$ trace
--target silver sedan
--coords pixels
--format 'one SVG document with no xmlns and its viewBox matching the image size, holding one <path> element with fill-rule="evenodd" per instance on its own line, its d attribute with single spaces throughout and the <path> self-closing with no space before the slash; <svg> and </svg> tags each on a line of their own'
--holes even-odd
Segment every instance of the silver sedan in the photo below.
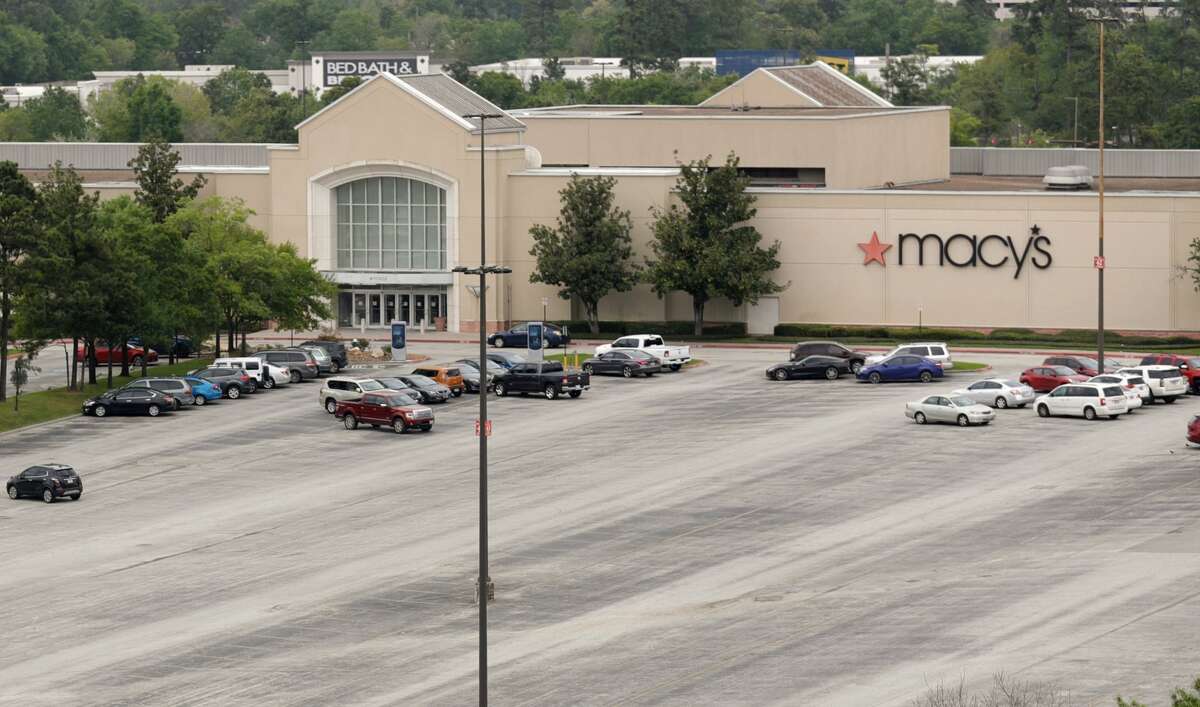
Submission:
<svg viewBox="0 0 1200 707">
<path fill-rule="evenodd" d="M 950 394 L 952 395 L 935 395 L 929 396 L 918 402 L 907 403 L 905 413 L 906 417 L 913 419 L 918 425 L 928 422 L 949 422 L 964 427 L 974 424 L 987 425 L 994 419 L 995 414 L 992 409 L 965 396 Z"/>
<path fill-rule="evenodd" d="M 955 390 L 953 394 L 967 397 L 978 403 L 985 405 L 1002 409 L 1010 407 L 1022 407 L 1033 402 L 1037 394 L 1031 387 L 1012 379 L 991 378 L 978 381 L 965 388 Z"/>
</svg>

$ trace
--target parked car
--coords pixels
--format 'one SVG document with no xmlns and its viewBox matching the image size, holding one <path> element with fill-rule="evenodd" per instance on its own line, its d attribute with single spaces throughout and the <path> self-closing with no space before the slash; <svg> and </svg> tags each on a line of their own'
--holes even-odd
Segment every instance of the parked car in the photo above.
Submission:
<svg viewBox="0 0 1200 707">
<path fill-rule="evenodd" d="M 590 375 L 586 372 L 576 372 L 566 371 L 560 362 L 545 362 L 543 363 L 525 363 L 514 366 L 505 378 L 496 382 L 494 386 L 497 395 L 505 396 L 511 393 L 539 393 L 552 400 L 557 398 L 565 392 L 572 398 L 577 398 L 590 387 Z"/>
<path fill-rule="evenodd" d="M 208 380 L 195 376 L 187 375 L 182 378 L 191 386 L 194 397 L 194 404 L 198 406 L 202 406 L 211 401 L 220 399 L 223 395 L 220 386 Z"/>
<path fill-rule="evenodd" d="M 904 355 L 916 356 L 927 359 L 946 371 L 953 368 L 950 349 L 945 343 L 912 343 L 899 345 L 886 354 L 867 356 L 864 365 L 870 365 L 895 356 Z"/>
<path fill-rule="evenodd" d="M 318 365 L 318 372 L 321 374 L 333 374 L 335 365 L 327 351 L 323 347 L 315 346 L 300 346 L 299 348 L 310 353 Z"/>
<path fill-rule="evenodd" d="M 256 391 L 257 385 L 244 369 L 229 367 L 207 367 L 191 371 L 190 375 L 206 380 L 219 387 L 223 395 L 230 399 L 238 399 L 244 394 L 249 394 Z"/>
<path fill-rule="evenodd" d="M 507 371 L 498 365 L 490 361 L 487 362 L 488 370 L 482 383 L 478 365 L 478 361 L 473 361 L 469 359 L 461 359 L 450 365 L 457 367 L 463 380 L 467 393 L 479 393 L 481 389 L 490 391 L 493 380 L 498 375 L 502 375 Z"/>
<path fill-rule="evenodd" d="M 1188 423 L 1186 436 L 1187 442 L 1193 445 L 1200 445 L 1200 413 L 1192 417 Z"/>
<path fill-rule="evenodd" d="M 461 397 L 466 390 L 466 385 L 460 370 L 457 366 L 433 365 L 435 366 L 422 366 L 414 369 L 412 373 L 431 379 L 449 388 L 454 397 Z"/>
<path fill-rule="evenodd" d="M 929 382 L 935 379 L 943 377 L 943 368 L 933 361 L 916 355 L 901 354 L 890 357 L 878 362 L 865 364 L 856 375 L 858 380 L 865 380 L 875 384 L 887 381 L 914 381 Z"/>
<path fill-rule="evenodd" d="M 20 473 L 9 478 L 6 484 L 6 491 L 9 498 L 15 500 L 24 497 L 39 497 L 46 503 L 52 503 L 59 498 L 70 498 L 77 501 L 81 498 L 83 489 L 82 481 L 73 468 L 62 464 L 44 464 L 29 467 Z"/>
<path fill-rule="evenodd" d="M 487 340 L 488 344 L 498 348 L 509 347 L 526 348 L 528 341 L 528 323 L 523 323 L 512 327 L 508 330 L 490 335 Z M 553 324 L 544 323 L 543 328 L 543 348 L 554 348 L 563 347 L 570 342 L 569 332 L 565 329 Z"/>
<path fill-rule="evenodd" d="M 852 373 L 851 363 L 849 359 L 824 355 L 809 355 L 802 358 L 772 365 L 766 371 L 766 378 L 783 381 L 793 378 L 824 378 L 828 380 L 835 380 L 844 374 Z"/>
<path fill-rule="evenodd" d="M 679 371 L 691 358 L 689 346 L 667 346 L 660 335 L 640 334 L 624 335 L 610 344 L 604 344 L 596 347 L 595 352 L 596 358 L 611 351 L 639 351 L 649 355 L 658 360 L 661 366 L 665 366 L 672 371 Z"/>
<path fill-rule="evenodd" d="M 373 427 L 388 425 L 398 434 L 414 428 L 429 433 L 434 423 L 434 413 L 430 408 L 423 406 L 411 406 L 411 398 L 402 394 L 388 391 L 366 393 L 358 400 L 339 401 L 334 412 L 335 417 L 342 419 L 346 430 L 355 430 L 360 423 L 369 424 Z"/>
<path fill-rule="evenodd" d="M 1110 373 L 1092 377 L 1087 382 L 1119 385 L 1125 390 L 1129 403 L 1130 411 L 1140 408 L 1143 404 L 1150 402 L 1151 394 L 1149 387 L 1141 377 L 1128 374 Z"/>
<path fill-rule="evenodd" d="M 952 395 L 931 395 L 918 402 L 906 403 L 905 416 L 912 419 L 918 424 L 924 424 L 928 421 L 954 423 L 963 428 L 973 424 L 988 425 L 996 416 L 991 408 L 978 402 L 967 396 L 950 394 Z"/>
<path fill-rule="evenodd" d="M 1039 393 L 1049 392 L 1061 385 L 1069 383 L 1086 382 L 1087 376 L 1080 375 L 1073 370 L 1065 366 L 1037 366 L 1025 370 L 1020 374 L 1019 381 L 1024 384 L 1029 386 Z"/>
<path fill-rule="evenodd" d="M 1033 388 L 1021 382 L 1008 379 L 996 378 L 992 378 L 977 381 L 964 388 L 953 391 L 953 395 L 967 397 L 978 403 L 1001 409 L 1012 407 L 1022 408 L 1026 405 L 1033 402 L 1036 396 Z"/>
<path fill-rule="evenodd" d="M 250 357 L 240 357 L 218 358 L 213 361 L 212 366 L 217 367 L 228 367 L 244 369 L 255 382 L 256 387 L 267 389 L 272 389 L 279 385 L 290 384 L 290 370 L 273 364 L 258 357 L 252 356 Z"/>
<path fill-rule="evenodd" d="M 839 343 L 830 341 L 809 341 L 798 343 L 792 347 L 790 354 L 790 360 L 797 361 L 810 356 L 826 356 L 840 359 L 846 362 L 851 372 L 856 374 L 865 363 L 868 357 L 867 353 L 853 350 Z"/>
<path fill-rule="evenodd" d="M 141 366 L 144 358 L 146 363 L 156 363 L 159 357 L 156 351 L 138 346 L 126 346 L 124 358 L 132 366 Z M 122 358 L 120 346 L 111 348 L 105 343 L 97 342 L 95 349 L 96 364 L 108 364 L 111 357 L 113 364 L 119 364 Z M 77 348 L 76 355 L 77 359 L 81 361 L 85 360 L 85 347 L 81 345 Z"/>
<path fill-rule="evenodd" d="M 417 393 L 422 403 L 444 403 L 452 397 L 452 393 L 448 387 L 422 375 L 410 374 L 394 376 L 406 386 Z"/>
<path fill-rule="evenodd" d="M 417 405 L 422 403 L 423 397 L 420 392 L 408 386 L 405 382 L 393 377 L 374 378 L 390 392 L 406 396 L 411 398 L 411 405 Z"/>
<path fill-rule="evenodd" d="M 1187 393 L 1188 385 L 1183 373 L 1177 367 L 1168 365 L 1147 365 L 1121 369 L 1116 373 L 1139 375 L 1149 387 L 1150 394 L 1149 403 L 1161 400 L 1169 404 L 1175 402 L 1178 398 Z"/>
<path fill-rule="evenodd" d="M 125 389 L 153 389 L 170 395 L 174 400 L 174 410 L 178 410 L 184 405 L 194 405 L 196 399 L 190 384 L 181 378 L 142 378 L 131 382 L 124 386 Z"/>
<path fill-rule="evenodd" d="M 611 350 L 587 360 L 582 363 L 582 370 L 589 374 L 619 374 L 629 378 L 639 375 L 650 377 L 662 371 L 662 363 L 654 356 L 646 352 L 635 349 L 625 349 L 623 350 Z"/>
<path fill-rule="evenodd" d="M 1046 357 L 1042 365 L 1047 367 L 1062 366 L 1069 368 L 1078 374 L 1087 377 L 1095 376 L 1101 374 L 1100 365 L 1096 359 L 1082 356 L 1062 355 Z"/>
<path fill-rule="evenodd" d="M 385 390 L 386 386 L 374 379 L 344 376 L 333 376 L 326 380 L 318 395 L 320 402 L 328 414 L 336 414 L 337 402 L 347 402 L 360 399 L 365 393 Z"/>
<path fill-rule="evenodd" d="M 1167 365 L 1176 367 L 1182 372 L 1187 381 L 1189 392 L 1200 395 L 1200 357 L 1171 354 L 1156 354 L 1143 357 L 1139 365 Z"/>
<path fill-rule="evenodd" d="M 485 358 L 502 367 L 507 371 L 516 365 L 527 362 L 524 356 L 513 352 L 489 352 Z"/>
<path fill-rule="evenodd" d="M 329 356 L 333 365 L 330 372 L 335 374 L 349 366 L 348 350 L 345 344 L 340 341 L 311 340 L 303 342 L 300 346 L 309 347 L 315 346 L 324 349 Z"/>
<path fill-rule="evenodd" d="M 254 356 L 270 363 L 288 370 L 290 381 L 296 383 L 310 379 L 317 378 L 319 374 L 319 368 L 316 360 L 310 352 L 300 349 L 277 349 L 257 352 Z"/>
<path fill-rule="evenodd" d="M 171 343 L 165 340 L 155 340 L 150 343 L 150 347 L 156 351 L 160 351 L 166 353 L 173 353 L 176 358 L 186 358 L 191 356 L 196 352 L 196 347 L 189 337 L 181 335 L 175 335 Z M 128 344 L 132 346 L 143 347 L 144 343 L 141 337 L 135 336 L 128 339 Z"/>
<path fill-rule="evenodd" d="M 111 414 L 144 414 L 155 418 L 162 413 L 175 409 L 175 401 L 171 395 L 150 389 L 114 389 L 89 399 L 82 406 L 82 414 L 98 417 L 105 417 Z"/>
<path fill-rule="evenodd" d="M 1081 416 L 1089 420 L 1099 417 L 1115 418 L 1128 411 L 1127 399 L 1123 388 L 1117 385 L 1085 382 L 1061 385 L 1049 393 L 1038 397 L 1034 405 L 1040 417 L 1048 417 L 1052 415 Z"/>
</svg>

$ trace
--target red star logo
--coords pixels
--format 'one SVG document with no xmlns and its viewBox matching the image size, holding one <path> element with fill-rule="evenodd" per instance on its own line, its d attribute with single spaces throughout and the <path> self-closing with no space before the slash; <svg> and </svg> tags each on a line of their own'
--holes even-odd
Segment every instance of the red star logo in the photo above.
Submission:
<svg viewBox="0 0 1200 707">
<path fill-rule="evenodd" d="M 882 266 L 886 267 L 886 263 L 884 259 L 884 254 L 893 246 L 890 244 L 881 243 L 876 232 L 873 232 L 870 241 L 866 243 L 859 243 L 858 246 L 865 254 L 863 264 L 866 265 L 874 261 L 878 261 Z"/>
</svg>

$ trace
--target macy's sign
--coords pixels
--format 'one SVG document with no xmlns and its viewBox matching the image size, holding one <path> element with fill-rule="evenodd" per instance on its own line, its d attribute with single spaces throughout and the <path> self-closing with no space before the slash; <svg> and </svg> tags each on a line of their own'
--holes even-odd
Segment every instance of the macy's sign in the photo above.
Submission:
<svg viewBox="0 0 1200 707">
<path fill-rule="evenodd" d="M 1022 245 L 1011 236 L 991 234 L 982 236 L 957 233 L 945 238 L 937 234 L 902 233 L 898 235 L 897 264 L 904 267 L 906 254 L 911 265 L 915 256 L 917 266 L 924 266 L 928 257 L 931 264 L 936 259 L 938 267 L 950 266 L 962 268 L 983 266 L 994 269 L 1008 267 L 1014 268 L 1014 279 L 1018 278 L 1027 264 L 1043 271 L 1052 265 L 1051 240 L 1041 233 L 1039 226 L 1035 225 L 1030 229 L 1030 235 Z M 873 232 L 869 242 L 856 244 L 864 253 L 863 265 L 867 265 L 874 261 L 886 267 L 885 255 L 894 245 L 879 241 L 877 233 Z"/>
</svg>

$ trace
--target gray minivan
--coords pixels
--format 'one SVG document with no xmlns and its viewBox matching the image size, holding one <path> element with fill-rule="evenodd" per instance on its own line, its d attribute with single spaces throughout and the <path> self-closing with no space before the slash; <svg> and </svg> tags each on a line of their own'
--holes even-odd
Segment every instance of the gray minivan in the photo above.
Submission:
<svg viewBox="0 0 1200 707">
<path fill-rule="evenodd" d="M 275 349 L 257 352 L 254 356 L 274 365 L 288 369 L 290 378 L 292 383 L 297 383 L 303 380 L 317 378 L 319 374 L 318 364 L 310 352 L 300 349 Z"/>
<path fill-rule="evenodd" d="M 175 409 L 178 410 L 183 405 L 195 405 L 197 400 L 191 389 L 190 384 L 180 378 L 143 378 L 128 383 L 124 388 L 147 388 L 159 391 L 173 396 L 175 400 Z"/>
</svg>

